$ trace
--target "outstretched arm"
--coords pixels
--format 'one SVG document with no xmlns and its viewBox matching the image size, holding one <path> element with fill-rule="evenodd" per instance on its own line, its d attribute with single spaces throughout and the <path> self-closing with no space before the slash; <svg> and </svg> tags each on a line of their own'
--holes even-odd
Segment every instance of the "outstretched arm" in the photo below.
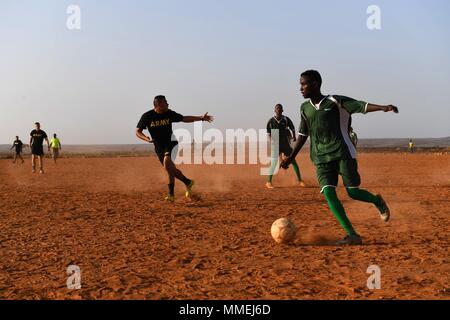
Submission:
<svg viewBox="0 0 450 320">
<path fill-rule="evenodd" d="M 291 154 L 286 158 L 281 161 L 280 167 L 287 169 L 293 160 L 294 160 L 301 149 L 306 142 L 309 136 L 299 135 L 298 139 L 297 139 L 293 150 Z"/>
<path fill-rule="evenodd" d="M 206 113 L 205 115 L 201 116 L 184 116 L 182 122 L 189 123 L 200 121 L 205 121 L 212 122 L 214 119 L 214 117 L 209 115 Z"/>
<path fill-rule="evenodd" d="M 140 139 L 149 143 L 153 143 L 153 140 L 149 137 L 144 134 L 142 129 L 138 128 L 136 130 L 136 136 Z"/>
<path fill-rule="evenodd" d="M 389 112 L 391 111 L 395 113 L 399 113 L 399 111 L 397 107 L 392 105 L 382 105 L 370 104 L 370 102 L 367 106 L 367 113 L 372 112 L 381 111 L 385 112 Z"/>
</svg>

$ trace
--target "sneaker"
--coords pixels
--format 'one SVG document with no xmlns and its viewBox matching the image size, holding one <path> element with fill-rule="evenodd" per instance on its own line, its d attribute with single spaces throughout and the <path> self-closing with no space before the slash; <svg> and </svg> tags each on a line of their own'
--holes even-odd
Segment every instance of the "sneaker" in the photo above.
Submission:
<svg viewBox="0 0 450 320">
<path fill-rule="evenodd" d="M 303 180 L 299 180 L 301 181 L 298 181 L 298 185 L 301 187 L 306 187 L 306 185 Z"/>
<path fill-rule="evenodd" d="M 379 210 L 381 219 L 385 222 L 388 222 L 390 219 L 390 210 L 387 205 L 385 201 L 380 194 L 376 195 L 379 199 L 380 201 L 380 205 L 378 206 L 377 204 L 376 206 L 378 209 Z"/>
<path fill-rule="evenodd" d="M 194 185 L 194 180 L 190 180 L 190 182 L 186 187 L 185 197 L 188 198 L 190 198 L 192 195 L 192 189 Z"/>
<path fill-rule="evenodd" d="M 174 202 L 175 198 L 174 195 L 169 195 L 171 194 L 168 195 L 165 197 L 165 201 L 170 202 Z"/>
<path fill-rule="evenodd" d="M 44 171 L 42 169 L 38 172 L 41 174 L 44 174 Z"/>
<path fill-rule="evenodd" d="M 270 189 L 274 189 L 274 187 L 272 183 L 271 182 L 267 182 L 265 186 L 266 186 L 266 188 Z"/>
<path fill-rule="evenodd" d="M 337 241 L 336 244 L 337 245 L 341 246 L 344 245 L 362 245 L 362 239 L 359 235 L 355 234 L 356 235 L 348 235 L 342 240 Z"/>
</svg>

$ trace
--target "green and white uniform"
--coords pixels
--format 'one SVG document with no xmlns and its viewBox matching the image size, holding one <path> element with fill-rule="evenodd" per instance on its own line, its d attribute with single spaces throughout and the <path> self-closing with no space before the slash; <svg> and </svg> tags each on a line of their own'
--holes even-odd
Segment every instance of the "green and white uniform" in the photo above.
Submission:
<svg viewBox="0 0 450 320">
<path fill-rule="evenodd" d="M 310 156 L 317 169 L 317 175 L 321 188 L 321 193 L 326 186 L 336 187 L 338 182 L 338 174 L 342 175 L 345 186 L 349 188 L 360 186 L 360 178 L 357 169 L 356 154 L 356 150 L 349 135 L 350 118 L 353 113 L 366 113 L 368 103 L 343 96 L 326 96 L 320 101 L 318 105 L 314 105 L 310 100 L 302 104 L 301 109 L 301 119 L 299 133 L 301 135 L 310 137 Z"/>
</svg>

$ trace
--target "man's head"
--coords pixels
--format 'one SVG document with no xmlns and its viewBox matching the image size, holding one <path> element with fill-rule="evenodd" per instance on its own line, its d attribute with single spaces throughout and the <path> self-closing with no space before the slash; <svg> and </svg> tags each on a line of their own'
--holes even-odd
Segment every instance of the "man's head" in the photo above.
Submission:
<svg viewBox="0 0 450 320">
<path fill-rule="evenodd" d="M 310 98 L 313 96 L 320 95 L 321 86 L 322 84 L 322 80 L 321 76 L 319 72 L 315 70 L 307 70 L 301 74 L 300 81 L 300 90 L 304 98 Z"/>
<path fill-rule="evenodd" d="M 154 108 L 157 113 L 162 113 L 166 112 L 169 108 L 169 104 L 168 104 L 166 99 L 165 96 L 161 95 L 159 95 L 155 97 L 153 102 Z"/>
<path fill-rule="evenodd" d="M 53 137 L 56 138 L 57 136 L 56 132 L 55 134 L 54 132 Z"/>
<path fill-rule="evenodd" d="M 35 125 L 36 130 L 40 130 L 40 123 L 38 122 L 36 122 Z"/>
<path fill-rule="evenodd" d="M 19 140 L 19 136 L 16 136 L 16 140 Z"/>
<path fill-rule="evenodd" d="M 281 104 L 277 104 L 275 107 L 275 113 L 277 117 L 281 117 L 283 112 L 283 106 Z"/>
</svg>

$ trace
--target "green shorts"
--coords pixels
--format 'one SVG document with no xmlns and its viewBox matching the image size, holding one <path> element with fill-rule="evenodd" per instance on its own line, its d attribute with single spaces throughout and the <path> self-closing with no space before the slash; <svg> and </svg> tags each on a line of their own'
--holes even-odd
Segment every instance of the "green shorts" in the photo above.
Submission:
<svg viewBox="0 0 450 320">
<path fill-rule="evenodd" d="M 324 188 L 328 186 L 337 187 L 339 174 L 342 176 L 345 187 L 352 188 L 359 187 L 361 182 L 360 176 L 358 172 L 356 159 L 344 159 L 316 165 L 317 172 L 317 176 L 321 189 L 321 193 L 323 192 Z"/>
</svg>

